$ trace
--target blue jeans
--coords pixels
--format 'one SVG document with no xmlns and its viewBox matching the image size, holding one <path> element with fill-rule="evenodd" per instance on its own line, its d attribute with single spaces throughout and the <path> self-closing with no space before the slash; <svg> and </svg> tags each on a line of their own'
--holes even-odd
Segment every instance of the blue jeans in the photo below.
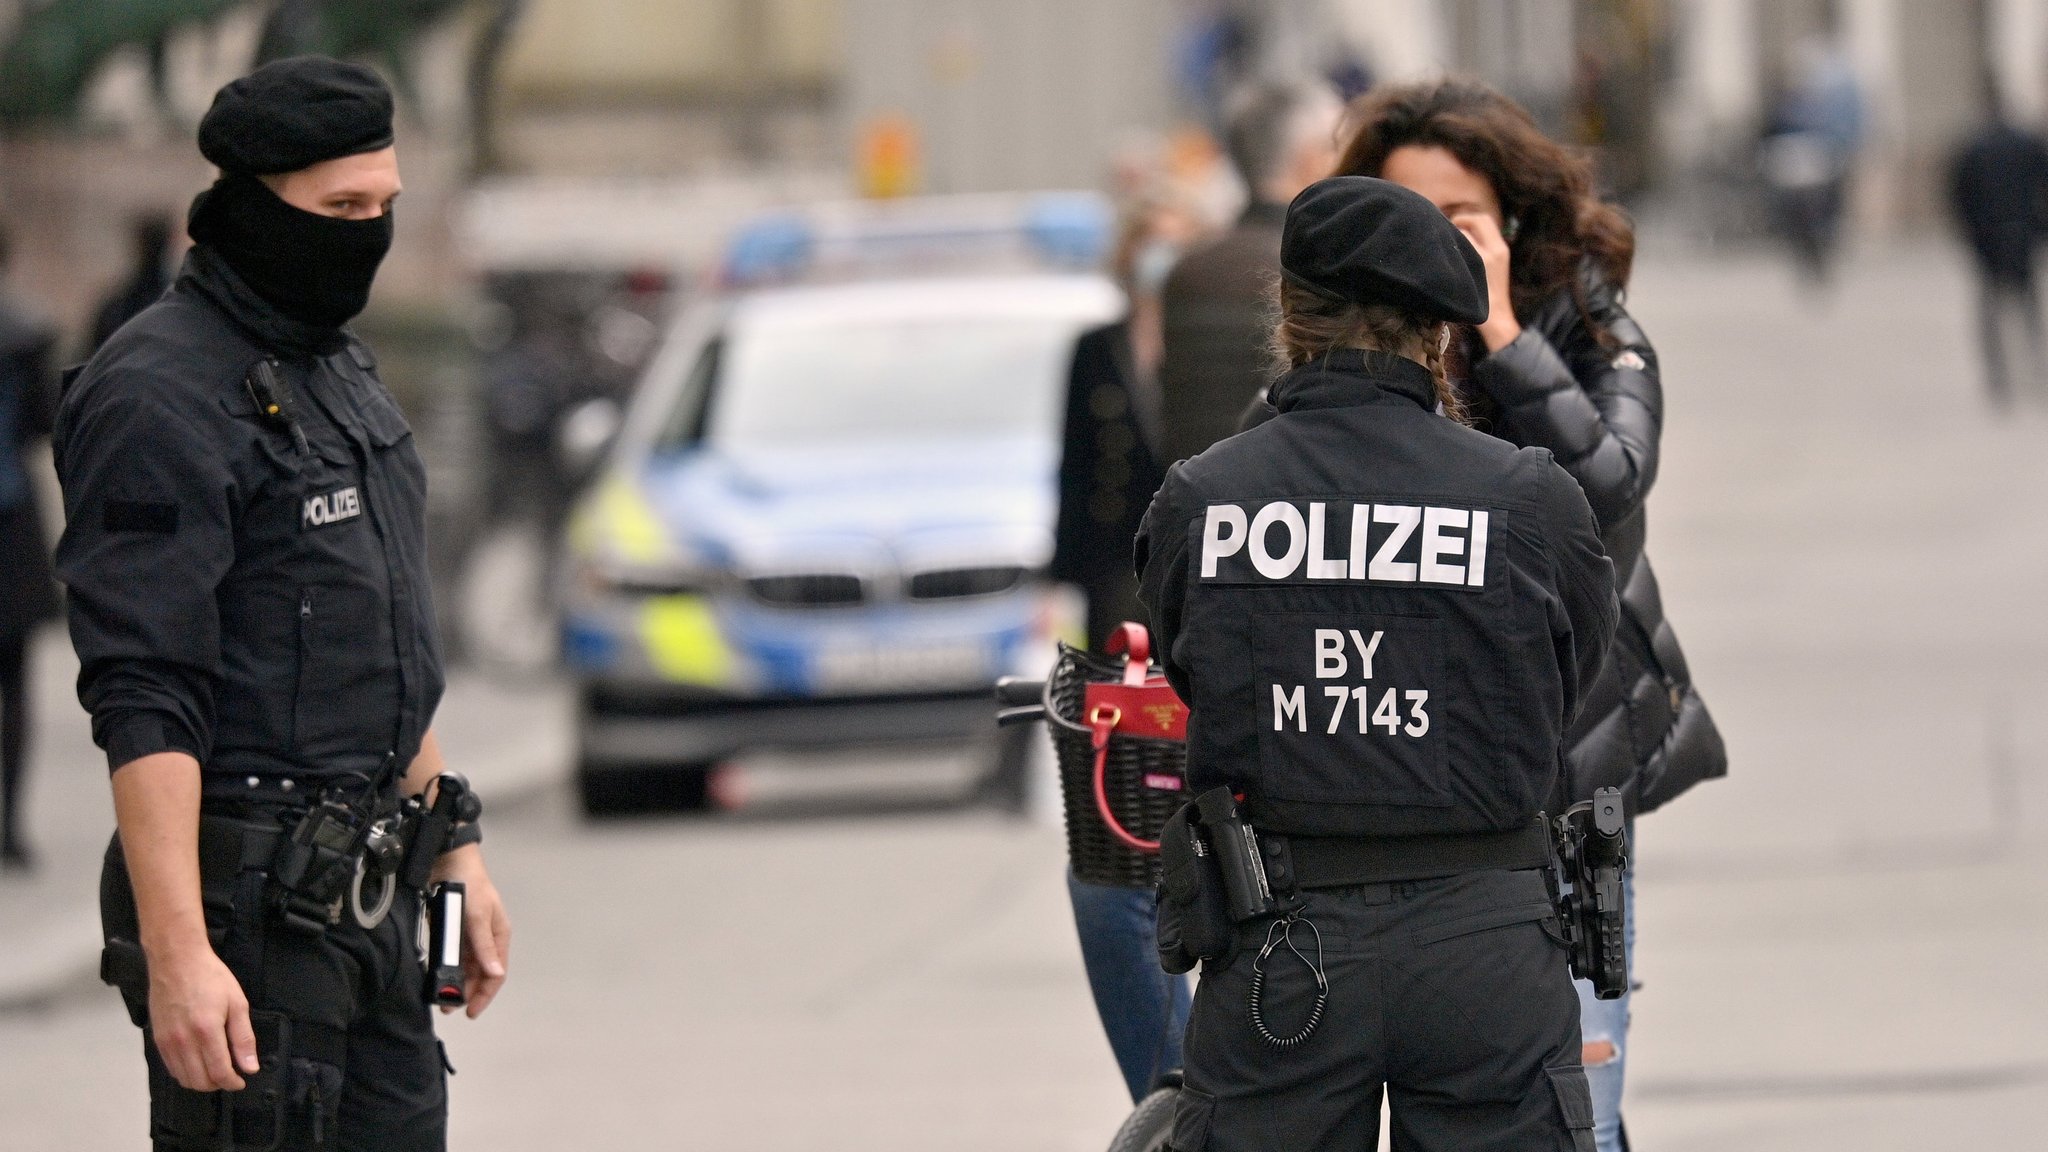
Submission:
<svg viewBox="0 0 2048 1152">
<path fill-rule="evenodd" d="M 1192 1000 L 1186 978 L 1168 975 L 1161 969 L 1156 947 L 1155 894 L 1152 890 L 1090 885 L 1079 881 L 1068 873 L 1068 886 L 1085 967 L 1100 1019 L 1134 1103 L 1150 1091 L 1163 1073 L 1182 1067 L 1182 1042 Z"/>
<path fill-rule="evenodd" d="M 1585 1044 L 1607 1041 L 1615 1046 L 1612 1060 L 1586 1066 L 1586 1072 L 1593 1103 L 1597 1152 L 1623 1152 L 1625 1146 L 1620 1108 L 1622 1098 L 1631 993 L 1614 1000 L 1597 1000 L 1590 981 L 1573 981 L 1580 999 L 1582 1035 Z M 1625 946 L 1633 982 L 1634 970 L 1635 910 L 1632 869 L 1623 876 L 1626 913 Z M 1631 852 L 1634 839 L 1631 828 Z"/>
</svg>

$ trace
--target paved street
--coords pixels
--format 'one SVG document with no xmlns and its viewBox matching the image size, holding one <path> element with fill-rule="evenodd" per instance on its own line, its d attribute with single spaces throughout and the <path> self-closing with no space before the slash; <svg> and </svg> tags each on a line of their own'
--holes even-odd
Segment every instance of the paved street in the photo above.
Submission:
<svg viewBox="0 0 2048 1152">
<path fill-rule="evenodd" d="M 1984 411 L 1967 339 L 1971 293 L 1949 249 L 1928 243 L 1853 258 L 1831 302 L 1801 302 L 1787 268 L 1762 256 L 1675 257 L 1652 235 L 1633 297 L 1664 361 L 1670 424 L 1650 539 L 1671 616 L 1730 744 L 1735 773 L 1641 824 L 1640 949 L 1628 1112 L 1635 1146 L 1645 1152 L 2037 1148 L 2048 1114 L 2048 626 L 2048 397 L 2006 421 Z M 458 1148 L 503 1150 L 621 1147 L 758 1150 L 853 1149 L 1077 1152 L 1104 1147 L 1127 1104 L 1089 1003 L 1065 902 L 1058 830 L 942 803 L 958 772 L 885 772 L 888 797 L 816 798 L 830 765 L 767 764 L 741 780 L 757 804 L 707 821 L 650 818 L 586 826 L 559 785 L 566 713 L 558 692 L 462 684 L 441 721 L 452 759 L 520 800 L 493 813 L 488 848 L 518 928 L 513 984 L 484 1021 L 450 1023 Z M 142 1147 L 146 1108 L 134 1034 L 111 994 L 83 977 L 77 944 L 91 933 L 92 862 L 109 826 L 104 777 L 71 699 L 65 659 L 45 654 L 43 748 L 33 816 L 50 866 L 37 882 L 0 881 L 0 1150 Z"/>
</svg>

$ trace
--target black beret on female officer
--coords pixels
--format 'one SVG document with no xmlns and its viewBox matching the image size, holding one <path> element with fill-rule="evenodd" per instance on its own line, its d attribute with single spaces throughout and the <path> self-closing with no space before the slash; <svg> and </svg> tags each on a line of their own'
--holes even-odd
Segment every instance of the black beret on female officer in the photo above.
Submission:
<svg viewBox="0 0 2048 1152">
<path fill-rule="evenodd" d="M 443 684 L 425 562 L 423 469 L 404 417 L 377 376 L 371 351 L 342 326 L 362 309 L 393 234 L 392 205 L 400 190 L 389 89 L 366 67 L 304 56 L 271 64 L 222 88 L 199 130 L 200 150 L 222 173 L 191 205 L 192 250 L 168 294 L 115 333 L 67 388 L 54 439 L 68 522 L 58 555 L 81 672 L 78 691 L 110 766 L 118 825 L 102 880 L 104 971 L 145 1033 L 153 1145 L 160 1150 L 237 1147 L 437 1150 L 445 1146 L 446 1090 L 415 934 L 416 896 L 401 892 L 388 915 L 281 916 L 270 845 L 323 793 L 384 813 L 444 771 L 431 723 Z M 470 1016 L 486 1008 L 505 977 L 509 927 L 473 834 L 439 857 L 433 875 L 467 884 L 464 962 Z"/>
<path fill-rule="evenodd" d="M 1579 1011 L 1541 870 L 1548 852 L 1539 814 L 1556 796 L 1562 739 L 1617 624 L 1612 571 L 1581 488 L 1543 449 L 1518 449 L 1444 415 L 1446 326 L 1487 317 L 1485 270 L 1476 251 L 1427 199 L 1380 179 L 1340 176 L 1311 185 L 1288 209 L 1275 345 L 1290 369 L 1270 390 L 1278 416 L 1175 466 L 1153 502 L 1136 546 L 1143 594 L 1169 677 L 1190 707 L 1189 774 L 1192 793 L 1228 787 L 1303 904 L 1293 921 L 1267 917 L 1238 926 L 1235 946 L 1206 957 L 1186 1042 L 1186 1078 L 1171 1145 L 1182 1152 L 1271 1152 L 1372 1146 L 1384 1090 L 1399 1149 L 1591 1152 L 1591 1106 L 1580 1060 Z"/>
</svg>

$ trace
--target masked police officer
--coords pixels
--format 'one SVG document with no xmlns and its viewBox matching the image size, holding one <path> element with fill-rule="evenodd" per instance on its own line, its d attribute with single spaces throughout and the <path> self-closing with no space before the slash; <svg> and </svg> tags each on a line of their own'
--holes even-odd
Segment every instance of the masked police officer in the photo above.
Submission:
<svg viewBox="0 0 2048 1152">
<path fill-rule="evenodd" d="M 1292 203 L 1284 227 L 1277 346 L 1292 369 L 1271 388 L 1279 416 L 1174 467 L 1153 503 L 1136 547 L 1143 591 L 1170 678 L 1191 708 L 1188 775 L 1199 800 L 1169 828 L 1161 952 L 1184 949 L 1205 964 L 1186 1042 L 1186 1080 L 1172 1140 L 1179 1152 L 1371 1148 L 1385 1088 L 1396 1150 L 1592 1150 L 1590 1101 L 1579 1059 L 1579 1011 L 1542 870 L 1550 855 L 1540 811 L 1554 798 L 1562 734 L 1616 627 L 1611 569 L 1580 487 L 1541 449 L 1518 449 L 1463 426 L 1440 364 L 1447 323 L 1476 323 L 1488 314 L 1483 266 L 1476 252 L 1426 199 L 1383 180 L 1341 176 L 1312 185 Z M 1175 879 L 1224 873 L 1227 900 Z M 1205 829 L 1194 854 L 1173 851 L 1186 821 Z M 1258 865 L 1259 879 L 1233 887 L 1232 859 Z"/>
<path fill-rule="evenodd" d="M 342 326 L 361 310 L 393 235 L 392 203 L 400 191 L 389 89 L 364 67 L 308 56 L 273 63 L 221 89 L 199 129 L 200 150 L 222 174 L 191 206 L 192 250 L 172 289 L 102 347 L 66 390 L 54 437 L 69 522 L 58 555 L 81 672 L 78 691 L 110 764 L 118 825 L 102 879 L 103 969 L 143 1029 L 156 1149 L 313 1148 L 425 1150 L 445 1147 L 444 1059 L 434 1035 L 417 934 L 420 886 L 447 879 L 467 885 L 460 973 L 434 982 L 444 1004 L 466 990 L 469 1015 L 481 1013 L 505 978 L 508 922 L 482 862 L 474 818 L 426 839 L 399 799 L 428 789 L 457 796 L 429 725 L 443 687 L 424 557 L 424 473 L 405 420 L 377 376 L 371 351 Z"/>
</svg>

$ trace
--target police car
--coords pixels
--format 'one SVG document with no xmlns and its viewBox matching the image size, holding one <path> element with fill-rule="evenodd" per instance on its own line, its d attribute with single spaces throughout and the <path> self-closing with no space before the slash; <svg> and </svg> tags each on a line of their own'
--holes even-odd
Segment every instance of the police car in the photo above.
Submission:
<svg viewBox="0 0 2048 1152">
<path fill-rule="evenodd" d="M 739 231 L 726 258 L 722 287 L 683 310 L 638 388 L 606 465 L 569 521 L 562 641 L 565 661 L 582 683 L 578 780 L 586 809 L 603 811 L 654 797 L 699 806 L 716 763 L 750 749 L 965 740 L 992 731 L 988 694 L 996 678 L 1028 666 L 1072 621 L 1040 574 L 1050 559 L 1065 386 L 1077 336 L 1121 315 L 1122 294 L 1098 269 L 1109 238 L 1110 211 L 1097 196 L 1059 194 L 1017 198 L 956 197 L 827 206 L 766 217 Z"/>
</svg>

